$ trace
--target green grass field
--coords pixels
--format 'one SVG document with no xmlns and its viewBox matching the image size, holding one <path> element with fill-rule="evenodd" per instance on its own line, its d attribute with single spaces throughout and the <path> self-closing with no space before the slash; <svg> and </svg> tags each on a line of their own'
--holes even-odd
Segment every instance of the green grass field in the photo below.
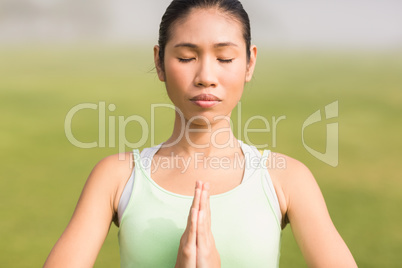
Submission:
<svg viewBox="0 0 402 268">
<path fill-rule="evenodd" d="M 314 174 L 323 192 L 332 218 L 338 230 L 348 245 L 360 267 L 398 267 L 402 261 L 402 216 L 400 209 L 402 202 L 401 160 L 402 106 L 402 52 L 382 53 L 357 52 L 327 53 L 261 50 L 254 79 L 247 85 L 242 99 L 241 120 L 233 115 L 235 133 L 251 116 L 260 115 L 268 118 L 286 116 L 276 129 L 276 145 L 273 133 L 258 133 L 248 136 L 254 144 L 268 143 L 270 150 L 287 154 L 305 163 Z M 118 152 L 118 148 L 107 143 L 105 148 L 84 149 L 75 147 L 67 140 L 64 130 L 64 120 L 69 110 L 78 104 L 105 102 L 116 106 L 115 111 L 106 110 L 107 127 L 112 116 L 118 123 L 118 116 L 139 115 L 150 121 L 152 103 L 170 103 L 164 89 L 153 70 L 152 47 L 147 50 L 131 47 L 111 48 L 54 48 L 0 49 L 0 158 L 1 162 L 0 177 L 1 214 L 0 229 L 0 262 L 2 267 L 38 267 L 42 265 L 52 247 L 67 225 L 86 179 L 94 165 L 105 156 Z M 339 117 L 329 121 L 339 123 L 339 165 L 334 168 L 313 157 L 303 146 L 301 138 L 302 125 L 309 115 L 335 101 L 339 101 Z M 98 141 L 98 111 L 86 109 L 76 114 L 72 122 L 73 135 L 83 142 Z M 119 255 L 116 226 L 112 226 L 94 267 L 119 267 Z M 307 267 L 288 227 L 284 230 L 281 252 L 281 267 Z M 155 130 L 155 143 L 161 142 L 170 135 L 173 112 L 161 109 L 156 111 Z M 326 122 L 322 121 L 305 130 L 306 143 L 317 150 L 325 151 Z M 132 123 L 127 126 L 125 134 L 128 140 L 135 142 L 141 140 L 139 124 Z M 262 127 L 256 120 L 251 126 Z M 149 138 L 143 148 L 152 144 Z"/>
</svg>

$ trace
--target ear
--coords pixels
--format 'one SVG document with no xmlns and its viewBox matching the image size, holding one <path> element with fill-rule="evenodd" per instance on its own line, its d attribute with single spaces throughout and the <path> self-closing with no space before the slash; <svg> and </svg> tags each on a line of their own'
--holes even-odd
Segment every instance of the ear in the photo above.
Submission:
<svg viewBox="0 0 402 268">
<path fill-rule="evenodd" d="M 251 81 L 254 71 L 256 63 L 257 57 L 257 47 L 254 45 L 253 44 L 250 48 L 250 59 L 248 65 L 247 63 L 246 80 L 245 78 L 246 82 L 247 82 Z"/>
<path fill-rule="evenodd" d="M 160 63 L 160 59 L 159 54 L 160 47 L 157 45 L 155 45 L 154 48 L 154 61 L 155 67 L 157 71 L 158 77 L 160 81 L 165 82 L 165 75 L 162 67 Z"/>
</svg>

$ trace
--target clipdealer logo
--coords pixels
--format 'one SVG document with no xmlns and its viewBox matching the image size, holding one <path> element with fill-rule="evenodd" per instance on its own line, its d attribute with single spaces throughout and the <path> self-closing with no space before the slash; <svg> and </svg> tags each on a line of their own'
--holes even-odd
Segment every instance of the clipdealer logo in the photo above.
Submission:
<svg viewBox="0 0 402 268">
<path fill-rule="evenodd" d="M 197 117 L 190 120 L 186 123 L 182 112 L 176 106 L 169 104 L 152 104 L 150 113 L 151 117 L 150 122 L 138 115 L 124 116 L 108 115 L 108 113 L 116 111 L 116 105 L 112 104 L 107 105 L 102 101 L 98 103 L 82 103 L 76 105 L 69 110 L 65 118 L 64 127 L 65 134 L 70 143 L 76 147 L 88 149 L 97 147 L 101 148 L 108 147 L 113 148 L 118 146 L 119 152 L 126 152 L 126 147 L 133 148 L 141 148 L 150 138 L 151 146 L 156 146 L 155 141 L 156 125 L 156 110 L 165 108 L 176 111 L 180 115 L 183 132 L 178 139 L 185 137 L 193 147 L 204 148 L 209 144 L 203 145 L 194 144 L 190 139 L 189 132 L 200 132 L 200 130 L 191 129 L 190 125 L 194 119 L 204 120 L 209 127 L 205 132 L 211 132 L 210 122 L 205 118 Z M 268 147 L 277 148 L 277 133 L 279 123 L 288 118 L 284 115 L 278 117 L 274 116 L 269 119 L 257 114 L 247 119 L 243 128 L 241 125 L 242 119 L 241 102 L 238 103 L 238 129 L 237 138 L 241 140 L 244 139 L 247 144 L 254 146 L 258 149 L 263 149 Z M 338 166 L 338 123 L 330 123 L 326 124 L 326 146 L 324 154 L 314 149 L 305 142 L 305 131 L 308 127 L 328 119 L 337 118 L 339 114 L 338 100 L 329 104 L 324 107 L 324 117 L 320 109 L 311 114 L 302 124 L 301 134 L 302 144 L 307 151 L 316 158 L 325 163 L 333 167 Z M 98 131 L 98 140 L 90 142 L 83 142 L 79 140 L 73 135 L 72 122 L 77 113 L 84 109 L 88 109 L 97 111 Z M 126 132 L 126 128 L 130 124 L 140 124 L 142 131 L 135 136 L 140 139 L 135 142 L 127 141 Z M 271 136 L 271 140 L 270 144 L 255 144 L 250 140 L 249 133 L 265 133 Z M 232 144 L 220 144 L 216 143 L 216 135 L 220 133 L 212 133 L 211 140 L 212 145 L 218 148 L 223 148 Z M 254 121 L 259 121 L 264 124 L 264 128 L 254 129 L 249 126 Z M 233 128 L 233 121 L 228 117 L 222 116 L 218 116 L 213 120 L 227 120 L 230 124 L 232 130 Z M 173 142 L 166 147 L 172 145 L 176 142 Z"/>
<path fill-rule="evenodd" d="M 321 110 L 317 110 L 306 119 L 303 124 L 302 129 L 302 142 L 305 149 L 312 155 L 323 162 L 329 165 L 334 167 L 338 166 L 338 161 L 339 157 L 338 153 L 339 149 L 338 140 L 339 142 L 339 128 L 338 123 L 330 123 L 326 124 L 326 146 L 325 151 L 326 152 L 322 153 L 312 148 L 306 144 L 304 132 L 307 127 L 320 122 L 324 120 L 321 114 Z M 328 120 L 334 118 L 338 118 L 339 114 L 339 109 L 338 100 L 325 106 L 324 110 L 325 120 Z"/>
<path fill-rule="evenodd" d="M 217 137 L 220 133 L 233 131 L 234 123 L 229 116 L 224 116 L 220 115 L 213 118 L 214 122 L 222 120 L 227 121 L 229 126 L 228 128 L 212 131 L 211 123 L 205 116 L 195 116 L 187 121 L 182 111 L 178 108 L 171 104 L 151 104 L 150 109 L 150 119 L 147 120 L 139 115 L 131 115 L 127 117 L 120 115 L 108 115 L 116 110 L 116 105 L 112 104 L 107 105 L 104 101 L 97 103 L 85 103 L 77 104 L 69 110 L 65 118 L 64 125 L 65 134 L 70 143 L 76 147 L 88 149 L 97 147 L 102 148 L 107 147 L 111 148 L 118 147 L 120 152 L 125 152 L 126 147 L 133 148 L 139 148 L 145 145 L 149 139 L 151 142 L 151 146 L 156 146 L 155 138 L 156 130 L 156 110 L 167 110 L 174 111 L 180 116 L 181 132 L 178 138 L 170 144 L 164 144 L 164 146 L 171 146 L 178 142 L 181 138 L 187 139 L 188 143 L 195 148 L 207 148 L 210 144 L 217 148 L 223 148 L 234 145 L 229 143 L 225 144 L 218 144 Z M 277 136 L 278 126 L 282 121 L 286 120 L 286 116 L 283 116 L 267 118 L 257 115 L 252 116 L 245 121 L 244 127 L 241 126 L 242 118 L 242 110 L 241 102 L 238 102 L 237 139 L 244 140 L 248 144 L 254 146 L 258 149 L 277 146 Z M 76 138 L 73 133 L 72 125 L 73 119 L 83 110 L 92 110 L 97 111 L 98 131 L 98 139 L 91 142 L 83 142 Z M 189 134 L 192 132 L 208 132 L 212 134 L 210 143 L 200 145 L 193 142 Z M 249 135 L 253 133 L 264 133 L 271 136 L 270 144 L 254 144 Z M 132 135 L 140 139 L 135 142 L 129 141 L 126 136 L 126 129 L 129 124 L 136 124 L 140 126 L 142 130 Z M 196 120 L 204 121 L 206 125 L 206 129 L 192 129 L 191 125 Z M 261 123 L 265 126 L 261 128 L 251 128 L 252 123 L 257 121 Z M 108 132 L 108 140 L 106 134 Z"/>
</svg>

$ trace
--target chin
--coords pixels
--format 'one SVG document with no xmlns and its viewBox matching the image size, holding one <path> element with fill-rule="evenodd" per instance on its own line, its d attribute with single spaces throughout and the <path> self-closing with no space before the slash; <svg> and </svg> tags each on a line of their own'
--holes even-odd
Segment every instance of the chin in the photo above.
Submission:
<svg viewBox="0 0 402 268">
<path fill-rule="evenodd" d="M 206 126 L 216 124 L 225 121 L 230 122 L 230 113 L 228 114 L 220 112 L 219 113 L 215 111 L 203 111 L 205 112 L 198 113 L 184 114 L 187 123 L 191 121 L 191 124 L 197 126 Z"/>
</svg>

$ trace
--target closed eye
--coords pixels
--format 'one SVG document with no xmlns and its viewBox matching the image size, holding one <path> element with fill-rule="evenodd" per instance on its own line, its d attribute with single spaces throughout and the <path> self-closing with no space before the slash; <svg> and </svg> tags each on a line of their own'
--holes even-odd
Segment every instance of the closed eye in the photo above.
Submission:
<svg viewBox="0 0 402 268">
<path fill-rule="evenodd" d="M 233 59 L 218 59 L 218 61 L 220 61 L 222 63 L 232 63 L 233 61 Z"/>
<path fill-rule="evenodd" d="M 187 63 L 190 62 L 196 58 L 178 58 L 179 62 Z"/>
</svg>

